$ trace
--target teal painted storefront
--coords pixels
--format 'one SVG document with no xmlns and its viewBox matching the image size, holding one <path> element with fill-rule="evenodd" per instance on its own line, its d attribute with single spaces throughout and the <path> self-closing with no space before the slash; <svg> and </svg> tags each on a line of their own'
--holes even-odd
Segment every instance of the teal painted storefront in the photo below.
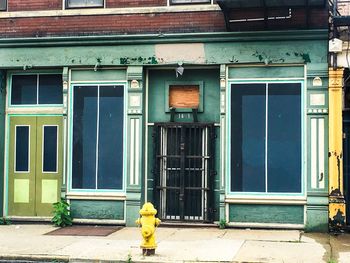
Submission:
<svg viewBox="0 0 350 263">
<path fill-rule="evenodd" d="M 303 228 L 310 230 L 326 230 L 328 223 L 328 172 L 327 167 L 328 139 L 327 135 L 328 97 L 327 30 L 300 31 L 291 31 L 165 35 L 160 39 L 156 35 L 139 36 L 80 38 L 63 38 L 0 40 L 0 67 L 2 76 L 9 78 L 13 70 L 27 73 L 55 69 L 62 73 L 63 85 L 63 106 L 58 110 L 62 111 L 65 128 L 64 143 L 65 147 L 64 176 L 61 194 L 71 202 L 73 216 L 77 219 L 133 225 L 143 201 L 153 201 L 155 184 L 154 171 L 154 139 L 152 135 L 155 122 L 170 122 L 169 99 L 169 86 L 174 85 L 197 85 L 199 89 L 198 121 L 212 123 L 215 129 L 214 151 L 215 155 L 213 179 L 210 186 L 214 197 L 212 203 L 213 221 L 224 219 L 232 226 Z M 231 145 L 235 144 L 230 133 L 235 124 L 231 121 L 232 89 L 236 83 L 298 83 L 300 87 L 300 157 L 300 191 L 274 193 L 264 192 L 237 191 L 231 188 Z M 73 119 L 73 90 L 80 85 L 112 85 L 124 87 L 123 165 L 122 186 L 117 189 L 77 189 L 72 186 L 72 162 L 73 154 L 72 143 L 74 124 Z M 4 216 L 8 216 L 7 212 L 8 192 L 6 181 L 7 158 L 3 160 L 6 168 L 1 169 L 0 191 L 5 188 L 3 195 Z M 5 124 L 5 109 L 13 113 L 24 114 L 19 108 L 5 108 L 5 92 L 2 92 L 1 115 L 3 125 L 0 134 L 4 134 L 8 128 Z M 175 122 L 192 122 L 193 118 L 191 110 L 182 109 L 175 112 Z M 183 75 L 176 76 L 175 71 L 179 64 L 184 67 Z M 41 109 L 32 108 L 37 114 Z M 8 79 L 2 83 L 10 83 Z"/>
</svg>

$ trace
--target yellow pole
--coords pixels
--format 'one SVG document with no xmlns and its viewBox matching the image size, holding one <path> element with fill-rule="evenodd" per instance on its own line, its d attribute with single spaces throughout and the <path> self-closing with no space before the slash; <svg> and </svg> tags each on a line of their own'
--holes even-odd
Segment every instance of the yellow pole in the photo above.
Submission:
<svg viewBox="0 0 350 263">
<path fill-rule="evenodd" d="M 329 71 L 329 218 L 331 230 L 335 230 L 344 226 L 345 222 L 345 202 L 343 192 L 343 174 L 342 145 L 343 141 L 342 120 L 342 91 L 343 69 L 335 69 L 330 68 Z"/>
</svg>

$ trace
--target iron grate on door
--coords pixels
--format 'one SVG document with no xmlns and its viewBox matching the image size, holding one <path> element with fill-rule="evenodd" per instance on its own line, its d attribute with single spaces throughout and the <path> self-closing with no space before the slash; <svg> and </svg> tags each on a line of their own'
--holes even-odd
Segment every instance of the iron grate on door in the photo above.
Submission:
<svg viewBox="0 0 350 263">
<path fill-rule="evenodd" d="M 156 184 L 155 191 L 155 198 L 158 211 L 158 215 L 162 220 L 181 221 L 191 221 L 208 222 L 212 220 L 213 181 L 214 151 L 213 143 L 214 139 L 214 125 L 211 123 L 155 123 L 154 130 L 155 164 L 154 175 Z"/>
</svg>

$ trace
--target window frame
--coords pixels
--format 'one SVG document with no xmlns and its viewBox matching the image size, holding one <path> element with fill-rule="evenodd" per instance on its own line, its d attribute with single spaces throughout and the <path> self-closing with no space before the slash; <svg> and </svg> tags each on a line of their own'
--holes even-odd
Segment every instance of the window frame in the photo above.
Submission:
<svg viewBox="0 0 350 263">
<path fill-rule="evenodd" d="M 69 149 L 67 158 L 68 164 L 67 174 L 68 174 L 67 178 L 68 194 L 85 194 L 89 195 L 93 194 L 114 193 L 116 194 L 121 193 L 125 193 L 126 189 L 126 184 L 127 178 L 126 174 L 127 170 L 127 144 L 128 140 L 127 125 L 127 107 L 128 109 L 127 100 L 128 96 L 127 83 L 123 81 L 103 81 L 91 82 L 75 81 L 70 85 L 69 98 L 69 106 L 68 123 L 69 127 L 68 138 L 68 149 Z M 73 173 L 72 175 L 73 167 L 73 129 L 74 99 L 74 88 L 78 86 L 122 86 L 124 94 L 123 101 L 124 105 L 123 110 L 123 155 L 122 182 L 122 189 L 83 189 L 73 188 Z"/>
<path fill-rule="evenodd" d="M 102 5 L 98 5 L 84 6 L 85 5 L 73 6 L 74 7 L 69 6 L 69 0 L 64 0 L 64 5 L 65 9 L 80 9 L 97 8 L 105 8 L 106 1 L 104 0 L 102 0 Z"/>
<path fill-rule="evenodd" d="M 169 5 L 171 6 L 178 5 L 192 5 L 205 4 L 209 5 L 207 4 L 213 4 L 213 0 L 167 0 L 169 1 Z"/>
<path fill-rule="evenodd" d="M 306 105 L 305 101 L 306 95 L 305 80 L 302 78 L 289 78 L 267 79 L 255 78 L 253 79 L 231 79 L 227 82 L 226 101 L 226 110 L 227 114 L 226 121 L 227 133 L 225 137 L 226 139 L 226 145 L 225 149 L 227 153 L 225 158 L 226 162 L 226 193 L 233 198 L 239 197 L 246 198 L 258 198 L 263 196 L 267 197 L 276 198 L 305 197 L 306 195 L 307 175 L 306 171 L 307 159 L 306 161 L 307 154 L 306 139 L 305 128 L 307 119 L 306 112 Z M 231 117 L 231 84 L 277 84 L 279 83 L 284 84 L 295 83 L 300 84 L 301 94 L 301 142 L 301 192 L 255 192 L 233 191 L 231 189 L 231 135 L 231 124 L 232 126 Z"/>
<path fill-rule="evenodd" d="M 39 75 L 61 75 L 62 77 L 62 71 L 46 71 L 48 72 L 37 71 L 21 72 L 17 71 L 19 72 L 14 72 L 10 74 L 9 73 L 8 91 L 9 91 L 7 95 L 7 107 L 12 109 L 19 108 L 49 108 L 47 107 L 54 108 L 62 108 L 64 104 L 63 80 L 62 83 L 62 103 L 60 104 L 12 104 L 11 100 L 12 96 L 12 90 L 13 76 L 24 75 L 36 75 L 37 77 L 37 85 L 39 85 L 38 79 L 39 80 Z"/>
</svg>

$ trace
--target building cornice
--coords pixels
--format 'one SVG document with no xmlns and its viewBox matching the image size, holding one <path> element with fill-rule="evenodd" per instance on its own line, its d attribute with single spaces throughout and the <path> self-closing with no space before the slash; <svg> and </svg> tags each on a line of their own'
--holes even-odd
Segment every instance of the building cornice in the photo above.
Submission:
<svg viewBox="0 0 350 263">
<path fill-rule="evenodd" d="M 241 32 L 216 32 L 194 33 L 149 34 L 131 35 L 104 35 L 55 37 L 56 36 L 42 37 L 14 38 L 0 38 L 0 48 L 11 47 L 32 47 L 77 46 L 82 46 L 107 45 L 111 46 L 116 45 L 145 44 L 181 43 L 197 43 L 224 42 L 239 42 L 272 41 L 279 41 L 328 40 L 328 29 L 322 29 L 314 30 L 297 30 L 275 31 L 263 31 Z"/>
</svg>

